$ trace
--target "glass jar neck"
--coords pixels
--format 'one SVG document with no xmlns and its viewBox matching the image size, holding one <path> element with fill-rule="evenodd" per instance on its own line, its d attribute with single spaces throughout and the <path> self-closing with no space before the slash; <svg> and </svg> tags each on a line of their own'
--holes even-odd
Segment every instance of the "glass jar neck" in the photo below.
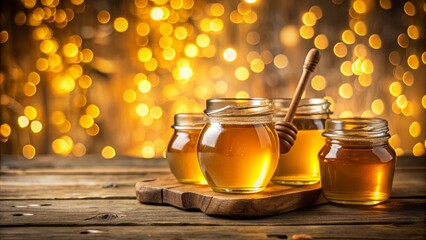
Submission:
<svg viewBox="0 0 426 240">
<path fill-rule="evenodd" d="M 386 142 L 389 138 L 387 121 L 379 118 L 342 118 L 340 119 L 330 119 L 326 120 L 325 126 L 326 130 L 322 135 L 328 138 L 334 140 L 354 142 Z"/>
</svg>

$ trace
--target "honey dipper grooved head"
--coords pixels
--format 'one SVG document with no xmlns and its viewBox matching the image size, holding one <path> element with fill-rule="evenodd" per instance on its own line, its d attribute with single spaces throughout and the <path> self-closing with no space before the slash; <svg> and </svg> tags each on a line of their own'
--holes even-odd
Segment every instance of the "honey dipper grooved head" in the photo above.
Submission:
<svg viewBox="0 0 426 240">
<path fill-rule="evenodd" d="M 312 48 L 308 53 L 305 59 L 304 66 L 303 64 L 303 69 L 305 69 L 310 72 L 313 72 L 320 59 L 320 53 L 318 49 L 314 48 Z"/>
</svg>

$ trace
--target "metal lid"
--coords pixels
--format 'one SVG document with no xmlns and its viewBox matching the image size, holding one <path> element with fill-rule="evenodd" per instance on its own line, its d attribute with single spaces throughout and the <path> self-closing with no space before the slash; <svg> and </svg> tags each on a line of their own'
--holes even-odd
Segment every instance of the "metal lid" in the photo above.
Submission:
<svg viewBox="0 0 426 240">
<path fill-rule="evenodd" d="M 308 98 L 306 99 L 301 99 L 298 106 L 296 111 L 296 115 L 302 115 L 323 114 L 329 114 L 333 113 L 329 109 L 330 103 L 327 99 L 319 98 Z M 292 98 L 276 98 L 272 100 L 272 104 L 276 115 L 285 115 L 288 111 Z"/>
<path fill-rule="evenodd" d="M 211 116 L 218 117 L 225 116 L 223 117 L 230 116 L 234 117 L 245 116 L 253 116 L 268 115 L 273 113 L 271 102 L 271 100 L 263 98 L 219 98 L 215 99 L 207 99 L 206 104 L 205 114 L 210 117 Z"/>
<path fill-rule="evenodd" d="M 205 125 L 205 121 L 204 114 L 202 113 L 178 113 L 180 114 L 175 114 L 174 119 L 174 124 L 172 127 L 176 129 L 189 129 L 193 128 L 196 129 L 200 129 Z"/>
<path fill-rule="evenodd" d="M 378 118 L 342 118 L 338 119 L 327 119 L 325 123 L 325 131 L 323 134 L 323 136 L 333 139 L 342 140 L 387 140 L 389 137 L 388 130 L 388 124 L 386 120 Z"/>
</svg>

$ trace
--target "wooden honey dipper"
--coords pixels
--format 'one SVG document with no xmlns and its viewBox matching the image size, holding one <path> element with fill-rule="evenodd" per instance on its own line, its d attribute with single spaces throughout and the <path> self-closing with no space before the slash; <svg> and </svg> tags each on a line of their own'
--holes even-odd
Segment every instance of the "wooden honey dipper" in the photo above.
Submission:
<svg viewBox="0 0 426 240">
<path fill-rule="evenodd" d="M 320 54 L 318 49 L 312 48 L 308 53 L 305 59 L 303 67 L 303 72 L 298 83 L 298 85 L 292 99 L 287 113 L 283 121 L 277 122 L 275 123 L 275 127 L 279 137 L 280 145 L 280 153 L 286 153 L 290 150 L 294 143 L 298 130 L 292 122 L 294 116 L 300 101 L 301 97 L 309 79 L 310 73 L 313 72 L 320 59 Z"/>
</svg>

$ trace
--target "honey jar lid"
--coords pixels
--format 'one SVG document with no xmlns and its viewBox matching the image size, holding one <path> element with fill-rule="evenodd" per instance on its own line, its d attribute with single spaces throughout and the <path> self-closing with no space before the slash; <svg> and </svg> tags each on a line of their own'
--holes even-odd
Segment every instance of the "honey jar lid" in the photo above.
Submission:
<svg viewBox="0 0 426 240">
<path fill-rule="evenodd" d="M 264 98 L 219 98 L 215 99 L 208 99 L 206 102 L 206 108 L 204 112 L 207 116 L 213 116 L 217 117 L 224 116 L 231 116 L 235 117 L 242 116 L 254 116 L 269 115 L 273 113 L 272 107 L 271 100 Z"/>
<path fill-rule="evenodd" d="M 386 120 L 379 118 L 340 118 L 336 119 L 327 119 L 325 123 L 325 131 L 323 134 L 323 136 L 333 139 L 340 140 L 386 140 L 391 136 L 388 133 L 388 124 Z"/>
<path fill-rule="evenodd" d="M 180 129 L 201 129 L 205 124 L 205 117 L 203 113 L 178 113 L 180 114 L 175 114 L 174 119 L 174 124 L 171 128 Z"/>
</svg>

